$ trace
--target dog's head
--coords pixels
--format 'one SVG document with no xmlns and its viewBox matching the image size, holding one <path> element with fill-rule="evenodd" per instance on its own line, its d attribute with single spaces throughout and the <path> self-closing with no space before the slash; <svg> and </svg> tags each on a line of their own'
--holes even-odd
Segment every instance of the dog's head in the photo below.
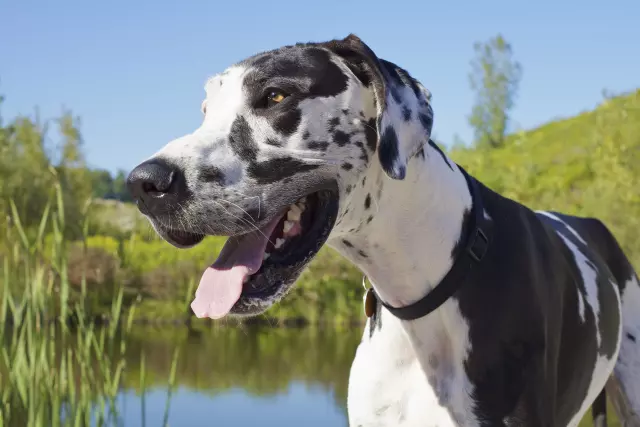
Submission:
<svg viewBox="0 0 640 427">
<path fill-rule="evenodd" d="M 230 236 L 217 261 L 205 271 L 192 306 L 198 316 L 251 315 L 261 313 L 283 296 L 330 236 L 344 207 L 343 201 L 371 168 L 379 168 L 392 179 L 404 180 L 408 161 L 428 140 L 431 132 L 433 117 L 428 91 L 404 70 L 379 58 L 357 36 L 351 35 L 343 40 L 289 46 L 252 56 L 210 79 L 206 85 L 206 98 L 202 104 L 203 123 L 196 131 L 173 141 L 133 170 L 128 178 L 128 186 L 140 209 L 149 219 L 160 236 L 177 247 L 186 248 L 197 244 L 207 235 Z"/>
</svg>

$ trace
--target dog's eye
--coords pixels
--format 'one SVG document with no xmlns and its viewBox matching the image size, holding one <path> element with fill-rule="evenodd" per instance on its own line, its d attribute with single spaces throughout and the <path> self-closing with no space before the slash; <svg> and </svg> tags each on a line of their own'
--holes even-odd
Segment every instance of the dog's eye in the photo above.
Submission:
<svg viewBox="0 0 640 427">
<path fill-rule="evenodd" d="M 285 99 L 287 95 L 282 92 L 275 90 L 269 92 L 266 99 L 267 101 L 267 105 L 268 107 L 272 106 L 281 102 Z"/>
</svg>

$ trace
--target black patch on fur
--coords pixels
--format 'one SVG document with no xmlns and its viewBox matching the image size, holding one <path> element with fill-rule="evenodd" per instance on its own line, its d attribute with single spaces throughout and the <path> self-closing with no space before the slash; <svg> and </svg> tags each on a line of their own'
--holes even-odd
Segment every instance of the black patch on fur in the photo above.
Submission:
<svg viewBox="0 0 640 427">
<path fill-rule="evenodd" d="M 329 143 L 325 141 L 310 141 L 306 144 L 309 149 L 322 151 L 326 151 L 328 147 Z"/>
<path fill-rule="evenodd" d="M 211 166 L 207 166 L 209 167 L 202 168 L 200 174 L 200 180 L 207 182 L 211 182 L 220 185 L 224 185 L 225 181 L 225 177 L 222 171 L 218 168 Z"/>
<path fill-rule="evenodd" d="M 373 219 L 374 218 L 372 215 L 367 218 L 367 223 L 370 223 Z"/>
<path fill-rule="evenodd" d="M 361 153 L 360 159 L 364 161 L 366 164 L 369 160 L 369 157 L 366 149 L 362 141 L 356 141 L 355 144 L 357 147 L 361 149 Z"/>
<path fill-rule="evenodd" d="M 376 126 L 377 126 L 375 118 L 372 118 L 366 122 L 365 129 L 365 134 L 367 145 L 370 151 L 375 152 L 377 144 L 377 130 Z"/>
<path fill-rule="evenodd" d="M 405 105 L 404 107 L 403 105 L 403 117 L 404 121 L 408 121 L 407 122 L 411 120 L 411 116 L 412 112 L 410 108 Z"/>
<path fill-rule="evenodd" d="M 342 147 L 349 143 L 350 139 L 349 135 L 342 131 L 338 130 L 333 134 L 334 142 L 337 144 L 341 147 Z"/>
<path fill-rule="evenodd" d="M 423 98 L 423 94 L 418 85 L 416 79 L 413 78 L 408 71 L 397 65 L 392 62 L 385 60 L 380 60 L 385 67 L 389 73 L 389 75 L 393 80 L 396 85 L 401 86 L 406 86 L 412 89 L 417 99 L 420 100 Z"/>
<path fill-rule="evenodd" d="M 433 117 L 430 115 L 423 113 L 419 113 L 418 116 L 421 123 L 426 132 L 430 134 L 433 126 Z"/>
<path fill-rule="evenodd" d="M 336 127 L 340 124 L 340 118 L 338 117 L 334 117 L 330 119 L 328 123 L 329 127 L 329 131 L 332 132 L 334 131 Z"/>
<path fill-rule="evenodd" d="M 344 245 L 350 248 L 353 248 L 354 247 L 353 244 L 348 241 L 349 240 L 344 239 L 342 240 Z"/>
<path fill-rule="evenodd" d="M 423 160 L 425 160 L 425 154 L 424 147 L 421 147 L 417 153 L 416 152 L 416 157 L 421 158 Z"/>
<path fill-rule="evenodd" d="M 229 143 L 234 153 L 242 160 L 251 162 L 256 160 L 258 149 L 257 144 L 253 138 L 252 131 L 246 119 L 242 116 L 238 115 L 232 124 L 229 136 Z"/>
<path fill-rule="evenodd" d="M 429 138 L 428 144 L 439 153 L 448 166 L 453 172 L 453 167 L 449 161 L 444 153 L 436 143 L 430 139 Z M 423 152 L 423 156 L 424 158 L 424 154 Z"/>
<path fill-rule="evenodd" d="M 278 115 L 275 119 L 273 123 L 274 129 L 287 136 L 291 135 L 297 130 L 301 120 L 302 113 L 299 107 L 291 110 L 284 113 Z"/>
<path fill-rule="evenodd" d="M 344 114 L 342 115 L 348 115 L 350 111 L 348 110 L 350 109 L 343 109 L 340 111 Z"/>
<path fill-rule="evenodd" d="M 601 340 L 599 351 L 600 354 L 605 356 L 610 359 L 615 353 L 619 329 L 621 320 L 619 314 L 617 309 L 598 317 L 598 328 L 600 332 Z M 601 271 L 599 267 L 592 265 L 597 274 L 596 282 L 598 287 L 598 300 L 601 305 L 605 307 L 615 307 L 619 303 L 612 282 L 613 281 L 608 272 Z M 592 261 L 588 261 L 590 265 Z"/>
<path fill-rule="evenodd" d="M 275 139 L 271 138 L 267 138 L 265 142 L 266 142 L 266 144 L 274 146 L 280 146 L 281 144 L 281 142 Z"/>
<path fill-rule="evenodd" d="M 358 253 L 361 257 L 366 258 L 368 258 L 368 256 L 364 251 L 360 250 L 359 249 Z"/>
<path fill-rule="evenodd" d="M 368 193 L 365 199 L 364 206 L 366 210 L 370 208 L 371 204 L 371 197 Z"/>
<path fill-rule="evenodd" d="M 254 106 L 254 111 L 257 115 L 267 118 L 275 129 L 286 136 L 292 135 L 299 127 L 302 113 L 298 107 L 301 101 L 318 97 L 334 97 L 345 91 L 348 86 L 348 77 L 337 64 L 330 60 L 330 52 L 310 44 L 297 44 L 262 53 L 241 61 L 249 70 L 243 81 L 244 90 L 248 95 L 250 104 Z M 265 91 L 269 88 L 279 88 L 288 94 L 284 101 L 274 106 L 265 105 Z M 309 138 L 309 134 L 305 134 L 304 139 Z"/>
<path fill-rule="evenodd" d="M 321 49 L 310 49 L 309 54 L 313 57 L 316 62 L 325 64 L 323 71 L 311 87 L 310 92 L 313 97 L 334 97 L 345 91 L 348 86 L 348 77 L 339 66 L 330 60 L 329 53 Z"/>
<path fill-rule="evenodd" d="M 635 343 L 636 342 L 636 338 L 633 334 L 629 333 L 626 333 L 626 338 Z"/>
<path fill-rule="evenodd" d="M 346 188 L 346 193 L 349 194 L 350 194 L 352 190 L 352 186 L 350 185 L 349 184 Z"/>
<path fill-rule="evenodd" d="M 303 140 L 307 140 L 310 136 L 310 135 L 309 131 L 305 131 L 302 136 Z"/>
<path fill-rule="evenodd" d="M 349 163 L 346 163 L 342 164 L 342 169 L 346 171 L 348 171 L 352 169 L 354 167 Z"/>
<path fill-rule="evenodd" d="M 405 175 L 405 168 L 401 165 L 397 165 L 397 161 L 399 158 L 399 144 L 397 134 L 395 130 L 392 126 L 387 126 L 380 139 L 379 156 L 383 169 L 392 176 L 399 179 L 403 179 Z"/>
<path fill-rule="evenodd" d="M 280 181 L 284 178 L 292 176 L 301 173 L 317 169 L 320 166 L 313 164 L 307 164 L 297 159 L 289 157 L 283 157 L 279 158 L 275 158 L 262 162 L 255 162 L 250 164 L 247 169 L 249 176 L 255 180 L 259 184 L 269 184 Z"/>
<path fill-rule="evenodd" d="M 402 96 L 401 96 L 398 88 L 394 85 L 390 85 L 389 84 L 388 89 L 392 96 L 395 102 L 400 105 L 403 105 L 403 100 Z"/>
</svg>

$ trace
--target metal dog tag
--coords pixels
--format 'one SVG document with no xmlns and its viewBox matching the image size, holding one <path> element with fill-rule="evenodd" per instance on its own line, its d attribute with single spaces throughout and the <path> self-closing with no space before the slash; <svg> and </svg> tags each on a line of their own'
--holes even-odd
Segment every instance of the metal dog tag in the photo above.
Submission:
<svg viewBox="0 0 640 427">
<path fill-rule="evenodd" d="M 364 307 L 365 315 L 369 318 L 371 318 L 376 312 L 377 300 L 375 296 L 372 288 L 368 288 L 365 298 Z"/>
</svg>

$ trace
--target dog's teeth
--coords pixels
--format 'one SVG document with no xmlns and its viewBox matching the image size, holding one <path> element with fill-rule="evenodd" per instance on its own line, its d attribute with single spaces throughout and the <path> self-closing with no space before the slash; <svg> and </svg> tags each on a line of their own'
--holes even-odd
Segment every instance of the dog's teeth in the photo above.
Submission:
<svg viewBox="0 0 640 427">
<path fill-rule="evenodd" d="M 290 209 L 287 214 L 287 219 L 291 221 L 299 221 L 302 211 L 302 209 L 296 205 L 291 205 Z"/>
<path fill-rule="evenodd" d="M 263 256 L 263 260 L 267 260 L 270 256 L 271 254 L 267 252 L 265 252 Z"/>
<path fill-rule="evenodd" d="M 286 220 L 284 223 L 283 229 L 284 233 L 288 233 L 290 231 L 294 224 L 294 222 Z"/>
<path fill-rule="evenodd" d="M 277 238 L 275 244 L 275 248 L 278 249 L 284 245 L 285 241 L 285 239 L 279 238 Z"/>
</svg>

